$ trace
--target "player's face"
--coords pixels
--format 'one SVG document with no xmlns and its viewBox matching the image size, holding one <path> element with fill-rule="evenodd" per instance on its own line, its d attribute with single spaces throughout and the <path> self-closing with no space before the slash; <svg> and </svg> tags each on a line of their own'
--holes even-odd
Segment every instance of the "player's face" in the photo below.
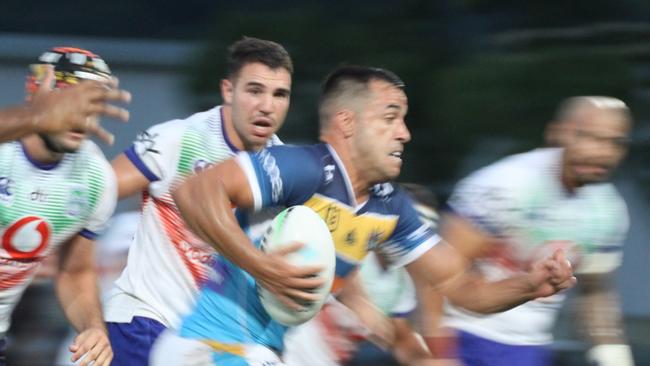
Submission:
<svg viewBox="0 0 650 366">
<path fill-rule="evenodd" d="M 405 118 L 408 108 L 406 95 L 404 91 L 384 81 L 373 81 L 369 84 L 370 96 L 359 109 L 354 137 L 360 169 L 371 183 L 378 183 L 394 179 L 400 174 L 402 163 L 402 154 L 404 150 L 404 146 L 411 138 L 409 131 L 405 123 Z"/>
<path fill-rule="evenodd" d="M 627 143 L 630 126 L 630 122 L 625 115 L 617 111 L 589 108 L 576 115 L 574 120 L 569 122 L 571 126 L 567 131 L 567 138 L 565 142 L 565 170 L 578 186 L 586 184 L 605 181 L 620 162 L 627 151 Z"/>
<path fill-rule="evenodd" d="M 87 135 L 83 130 L 72 130 L 70 131 L 54 134 L 42 134 L 40 135 L 49 150 L 56 153 L 74 153 L 80 148 Z"/>
<path fill-rule="evenodd" d="M 75 129 L 53 134 L 39 134 L 48 150 L 57 153 L 74 153 L 80 148 L 83 142 L 87 137 L 87 133 L 82 129 Z M 76 84 L 77 83 L 58 82 L 56 88 L 66 88 Z M 87 117 L 90 118 L 99 118 L 97 117 Z M 31 96 L 27 96 L 28 100 Z"/>
<path fill-rule="evenodd" d="M 290 104 L 291 74 L 283 67 L 272 69 L 263 64 L 255 62 L 244 65 L 234 80 L 224 80 L 222 87 L 224 103 L 231 106 L 233 126 L 241 139 L 246 150 L 257 150 L 265 146 L 268 140 L 283 124 Z"/>
</svg>

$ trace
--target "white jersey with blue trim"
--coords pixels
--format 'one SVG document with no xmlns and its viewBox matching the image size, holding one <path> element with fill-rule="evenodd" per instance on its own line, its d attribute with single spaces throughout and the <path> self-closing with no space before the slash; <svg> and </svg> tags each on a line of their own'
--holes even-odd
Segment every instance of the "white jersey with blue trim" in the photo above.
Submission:
<svg viewBox="0 0 650 366">
<path fill-rule="evenodd" d="M 247 177 L 254 196 L 256 209 L 280 206 L 306 205 L 315 210 L 326 222 L 332 234 L 337 252 L 334 291 L 342 285 L 342 280 L 356 269 L 370 250 L 379 250 L 394 266 L 403 266 L 415 260 L 438 242 L 439 238 L 429 225 L 421 222 L 410 198 L 404 191 L 387 183 L 374 187 L 367 201 L 363 204 L 357 204 L 347 173 L 335 152 L 330 146 L 322 144 L 307 146 L 278 146 L 269 148 L 257 153 L 240 153 L 237 158 Z M 263 309 L 258 298 L 255 281 L 252 277 L 223 258 L 216 258 L 215 269 L 218 275 L 210 279 L 204 288 L 193 313 L 184 320 L 180 333 L 183 337 L 201 339 L 230 345 L 257 343 L 279 351 L 283 348 L 282 339 L 286 328 L 273 321 Z"/>
<path fill-rule="evenodd" d="M 525 270 L 536 260 L 549 256 L 558 248 L 564 249 L 573 266 L 576 273 L 612 272 L 620 265 L 622 257 L 622 246 L 629 224 L 627 209 L 624 201 L 613 185 L 608 183 L 591 184 L 578 188 L 574 193 L 568 193 L 560 182 L 562 150 L 546 148 L 508 157 L 478 171 L 461 181 L 449 201 L 450 207 L 458 214 L 466 218 L 487 233 L 500 239 L 504 242 L 493 250 L 491 256 L 479 262 L 479 267 L 489 280 L 497 281 Z M 449 306 L 445 324 L 500 343 L 519 345 L 533 345 L 546 344 L 552 341 L 552 328 L 558 310 L 564 298 L 564 294 L 558 294 L 551 297 L 535 300 L 499 314 L 475 316 L 467 312 Z"/>
<path fill-rule="evenodd" d="M 42 260 L 65 242 L 78 235 L 94 240 L 99 231 L 103 230 L 115 207 L 117 194 L 116 181 L 113 171 L 98 147 L 90 141 L 84 141 L 78 152 L 65 154 L 62 160 L 53 164 L 43 164 L 31 159 L 21 143 L 16 141 L 0 144 L 0 233 L 1 237 L 0 256 L 0 333 L 6 332 L 9 327 L 11 312 L 35 274 Z"/>
<path fill-rule="evenodd" d="M 130 322 L 135 315 L 153 319 L 168 327 L 177 327 L 182 316 L 190 311 L 197 295 L 199 287 L 212 275 L 214 249 L 194 235 L 185 225 L 173 200 L 170 189 L 192 175 L 235 155 L 238 151 L 229 138 L 224 124 L 222 108 L 218 106 L 210 110 L 194 114 L 185 119 L 173 120 L 156 125 L 139 134 L 131 147 L 124 152 L 127 157 L 150 182 L 143 195 L 141 219 L 129 252 L 127 265 L 110 293 L 105 312 L 105 319 L 110 322 Z M 282 144 L 275 134 L 269 141 L 269 145 Z"/>
</svg>

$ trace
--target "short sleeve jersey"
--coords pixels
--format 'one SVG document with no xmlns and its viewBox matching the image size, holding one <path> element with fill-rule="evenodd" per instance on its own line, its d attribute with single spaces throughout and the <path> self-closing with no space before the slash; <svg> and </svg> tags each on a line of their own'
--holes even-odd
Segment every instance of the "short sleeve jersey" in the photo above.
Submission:
<svg viewBox="0 0 650 366">
<path fill-rule="evenodd" d="M 490 280 L 500 280 L 524 270 L 534 261 L 551 255 L 555 249 L 562 248 L 572 262 L 576 273 L 612 271 L 621 263 L 622 246 L 628 227 L 628 217 L 626 205 L 614 186 L 608 183 L 590 184 L 579 188 L 573 193 L 567 192 L 560 182 L 561 149 L 538 149 L 530 152 L 508 157 L 474 173 L 459 183 L 449 202 L 450 208 L 489 235 L 502 239 L 502 245 L 492 248 L 491 255 L 479 264 L 480 269 Z M 463 311 L 451 310 L 452 315 L 448 320 L 451 325 L 489 339 L 511 344 L 544 344 L 551 341 L 551 330 L 556 313 L 564 296 L 559 294 L 551 297 L 530 302 L 503 313 L 487 316 L 475 316 Z"/>
<path fill-rule="evenodd" d="M 85 141 L 77 152 L 65 154 L 62 160 L 55 164 L 42 164 L 32 159 L 19 141 L 0 144 L 0 230 L 2 244 L 0 248 L 0 333 L 7 331 L 12 310 L 35 274 L 40 262 L 62 244 L 78 235 L 94 240 L 112 214 L 116 203 L 116 181 L 113 171 L 98 147 L 90 141 Z"/>
<path fill-rule="evenodd" d="M 366 203 L 357 203 L 344 167 L 334 150 L 325 143 L 308 146 L 275 146 L 256 153 L 240 153 L 237 158 L 248 179 L 254 199 L 256 209 L 279 206 L 307 205 L 324 219 L 332 235 L 336 250 L 336 262 L 334 292 L 342 285 L 342 280 L 356 270 L 370 250 L 379 250 L 393 266 L 403 266 L 415 260 L 439 241 L 437 234 L 430 226 L 422 222 L 414 208 L 410 197 L 403 191 L 388 183 L 374 186 Z M 214 265 L 218 276 L 210 280 L 202 293 L 195 310 L 183 323 L 180 335 L 191 338 L 208 339 L 229 344 L 236 343 L 259 343 L 278 350 L 283 348 L 282 339 L 286 328 L 273 321 L 263 309 L 257 297 L 256 285 L 250 276 L 224 258 L 218 258 Z"/>
<path fill-rule="evenodd" d="M 188 177 L 228 158 L 239 152 L 228 136 L 223 120 L 222 108 L 218 106 L 210 110 L 194 114 L 185 119 L 173 120 L 153 126 L 138 135 L 132 146 L 125 151 L 125 155 L 150 182 L 148 188 L 143 192 L 142 215 L 132 244 L 129 250 L 128 262 L 115 287 L 109 294 L 105 312 L 106 320 L 112 322 L 130 322 L 133 316 L 142 316 L 154 319 L 168 327 L 178 326 L 181 315 L 189 312 L 195 301 L 199 288 L 211 275 L 214 250 L 198 238 L 185 226 L 171 195 L 171 188 Z M 282 143 L 274 135 L 268 145 Z"/>
</svg>

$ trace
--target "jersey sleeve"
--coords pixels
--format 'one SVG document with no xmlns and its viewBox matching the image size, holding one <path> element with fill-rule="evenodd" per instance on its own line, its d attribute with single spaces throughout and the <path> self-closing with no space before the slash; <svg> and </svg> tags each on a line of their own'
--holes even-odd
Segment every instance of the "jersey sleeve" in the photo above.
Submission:
<svg viewBox="0 0 650 366">
<path fill-rule="evenodd" d="M 610 207 L 611 213 L 610 218 L 607 222 L 609 226 L 605 232 L 601 241 L 595 245 L 589 250 L 583 251 L 580 265 L 575 268 L 574 272 L 579 275 L 590 274 L 599 274 L 611 272 L 615 270 L 622 264 L 623 258 L 623 245 L 629 229 L 629 215 L 627 207 L 624 200 L 617 192 L 613 192 Z"/>
<path fill-rule="evenodd" d="M 106 167 L 105 168 L 104 184 L 98 198 L 96 207 L 91 214 L 85 227 L 79 234 L 88 239 L 94 240 L 106 227 L 115 209 L 117 200 L 117 181 L 114 173 L 108 162 L 105 162 Z"/>
<path fill-rule="evenodd" d="M 410 197 L 406 195 L 403 191 L 398 190 L 394 198 L 398 213 L 399 218 L 395 230 L 391 236 L 386 242 L 379 245 L 378 249 L 386 258 L 392 267 L 401 267 L 410 263 L 415 260 L 439 242 L 440 238 L 434 228 L 428 223 L 421 219 L 414 207 L 414 203 Z"/>
<path fill-rule="evenodd" d="M 173 175 L 173 171 L 178 160 L 181 142 L 182 132 L 187 122 L 183 120 L 174 120 L 153 126 L 146 130 L 139 133 L 131 146 L 124 152 L 126 156 L 143 175 L 151 182 L 161 181 Z"/>
<path fill-rule="evenodd" d="M 258 211 L 265 207 L 298 205 L 307 201 L 319 187 L 323 172 L 320 161 L 308 147 L 300 147 L 283 145 L 268 148 L 256 153 L 246 152 L 240 152 L 236 159 L 243 170 L 248 180 L 250 188 L 254 198 L 254 210 Z"/>
</svg>

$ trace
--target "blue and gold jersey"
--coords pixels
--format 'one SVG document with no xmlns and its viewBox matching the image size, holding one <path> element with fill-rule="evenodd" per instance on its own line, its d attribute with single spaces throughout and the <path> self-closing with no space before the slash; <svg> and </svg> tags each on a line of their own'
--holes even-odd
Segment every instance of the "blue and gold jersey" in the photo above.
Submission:
<svg viewBox="0 0 650 366">
<path fill-rule="evenodd" d="M 402 266 L 412 261 L 438 241 L 432 227 L 421 222 L 410 198 L 405 192 L 389 183 L 380 184 L 373 187 L 366 203 L 357 203 L 347 174 L 335 151 L 325 143 L 308 146 L 285 146 L 269 148 L 258 153 L 241 153 L 238 158 L 247 175 L 255 201 L 255 210 L 271 206 L 305 205 L 316 211 L 326 222 L 332 234 L 337 253 L 336 276 L 342 279 L 356 268 L 370 250 L 378 250 L 395 266 Z"/>
<path fill-rule="evenodd" d="M 357 202 L 350 181 L 343 165 L 334 150 L 325 143 L 307 146 L 278 146 L 265 149 L 258 153 L 240 153 L 237 158 L 248 179 L 254 199 L 255 211 L 268 207 L 305 205 L 316 211 L 326 222 L 332 234 L 337 254 L 335 292 L 346 277 L 356 269 L 370 250 L 376 250 L 382 253 L 393 266 L 403 266 L 416 259 L 439 241 L 438 236 L 430 226 L 421 221 L 408 194 L 389 183 L 380 184 L 373 187 L 367 201 L 362 203 Z M 282 338 L 286 328 L 274 322 L 263 309 L 257 297 L 254 279 L 224 258 L 218 258 L 215 264 L 218 277 L 209 281 L 199 299 L 196 311 L 185 320 L 181 332 L 181 336 L 210 340 L 227 344 L 242 343 L 259 343 L 277 350 L 282 350 Z"/>
</svg>

